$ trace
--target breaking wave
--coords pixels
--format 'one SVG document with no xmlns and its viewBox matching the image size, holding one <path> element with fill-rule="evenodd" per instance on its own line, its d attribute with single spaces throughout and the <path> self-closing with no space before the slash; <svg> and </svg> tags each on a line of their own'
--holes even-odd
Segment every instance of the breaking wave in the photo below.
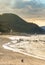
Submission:
<svg viewBox="0 0 45 65">
<path fill-rule="evenodd" d="M 11 39 L 11 41 L 7 43 L 6 43 L 2 46 L 6 49 L 11 50 L 15 52 L 17 52 L 30 56 L 37 58 L 44 59 L 45 61 L 45 34 L 44 36 L 42 35 L 35 35 L 37 36 L 34 35 L 32 36 L 12 36 L 7 38 Z"/>
</svg>

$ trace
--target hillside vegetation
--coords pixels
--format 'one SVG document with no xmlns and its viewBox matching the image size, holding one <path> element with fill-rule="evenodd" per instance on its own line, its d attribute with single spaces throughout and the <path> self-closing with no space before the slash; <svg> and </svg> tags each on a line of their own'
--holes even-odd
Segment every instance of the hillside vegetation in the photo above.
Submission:
<svg viewBox="0 0 45 65">
<path fill-rule="evenodd" d="M 13 32 L 11 31 L 15 32 L 28 33 L 33 34 L 37 33 L 38 34 L 43 33 L 43 29 L 42 29 L 37 25 L 33 23 L 28 23 L 18 16 L 14 14 L 10 13 L 5 13 L 1 15 L 0 16 L 0 32 L 4 33 L 8 32 L 9 34 L 10 31 Z"/>
</svg>

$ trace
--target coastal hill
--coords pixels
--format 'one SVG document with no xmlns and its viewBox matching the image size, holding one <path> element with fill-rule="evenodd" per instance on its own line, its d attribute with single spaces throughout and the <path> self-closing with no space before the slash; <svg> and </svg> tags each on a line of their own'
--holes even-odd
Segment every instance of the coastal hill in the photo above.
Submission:
<svg viewBox="0 0 45 65">
<path fill-rule="evenodd" d="M 45 30 L 45 26 L 41 26 L 41 28 Z"/>
<path fill-rule="evenodd" d="M 33 23 L 29 23 L 24 20 L 18 16 L 14 14 L 10 13 L 5 13 L 1 15 L 0 16 L 0 32 L 4 33 L 8 32 L 8 33 L 12 30 L 14 32 L 18 32 L 25 33 L 36 34 L 34 33 L 40 34 L 41 33 L 42 34 L 43 33 L 43 29 L 41 28 L 37 25 Z"/>
</svg>

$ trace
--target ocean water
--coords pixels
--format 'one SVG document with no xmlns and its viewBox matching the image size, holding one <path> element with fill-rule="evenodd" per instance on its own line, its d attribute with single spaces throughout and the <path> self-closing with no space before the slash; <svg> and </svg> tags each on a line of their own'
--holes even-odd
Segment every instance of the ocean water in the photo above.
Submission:
<svg viewBox="0 0 45 65">
<path fill-rule="evenodd" d="M 7 43 L 6 42 L 3 46 L 4 49 L 12 50 L 13 52 L 17 52 L 30 56 L 41 59 L 44 59 L 45 61 L 45 35 L 34 35 L 30 36 L 11 36 L 7 38 L 11 39 L 11 41 Z"/>
</svg>

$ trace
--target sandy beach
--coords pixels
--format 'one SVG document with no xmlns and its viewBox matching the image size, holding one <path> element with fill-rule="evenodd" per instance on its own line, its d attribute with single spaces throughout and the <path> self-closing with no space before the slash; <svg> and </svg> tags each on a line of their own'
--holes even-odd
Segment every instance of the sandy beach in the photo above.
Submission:
<svg viewBox="0 0 45 65">
<path fill-rule="evenodd" d="M 14 52 L 11 50 L 5 49 L 1 46 L 4 45 L 6 43 L 10 42 L 11 40 L 7 37 L 9 36 L 0 36 L 0 65 L 45 65 L 45 60 L 37 58 L 30 56 L 22 54 L 23 53 Z"/>
</svg>

